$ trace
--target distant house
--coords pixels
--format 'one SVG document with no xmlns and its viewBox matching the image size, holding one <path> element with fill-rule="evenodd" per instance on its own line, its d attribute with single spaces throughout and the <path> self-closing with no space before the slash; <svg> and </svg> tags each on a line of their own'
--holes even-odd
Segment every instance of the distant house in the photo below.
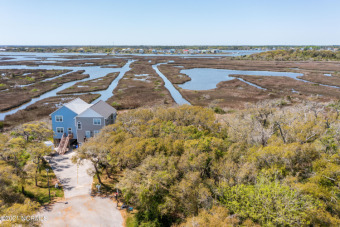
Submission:
<svg viewBox="0 0 340 227">
<path fill-rule="evenodd" d="M 115 122 L 117 112 L 115 108 L 103 101 L 99 101 L 94 104 L 89 104 L 79 98 L 63 105 L 62 107 L 55 111 L 50 115 L 52 119 L 52 127 L 54 134 L 54 139 L 55 143 L 59 143 L 63 137 L 69 137 L 71 143 L 77 142 L 80 143 L 84 142 L 86 139 L 94 136 L 99 133 L 100 129 L 107 125 L 112 124 Z"/>
<path fill-rule="evenodd" d="M 212 51 L 211 49 L 211 53 L 217 54 L 215 53 L 221 53 L 222 51 L 217 49 L 213 49 Z"/>
</svg>

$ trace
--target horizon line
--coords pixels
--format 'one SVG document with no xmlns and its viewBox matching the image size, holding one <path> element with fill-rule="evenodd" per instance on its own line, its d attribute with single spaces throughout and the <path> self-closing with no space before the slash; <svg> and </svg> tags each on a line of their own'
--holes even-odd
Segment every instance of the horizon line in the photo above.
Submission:
<svg viewBox="0 0 340 227">
<path fill-rule="evenodd" d="M 75 45 L 69 44 L 64 44 L 66 45 L 60 44 L 54 44 L 48 45 L 50 44 L 44 45 L 46 44 L 42 45 L 37 44 L 33 45 L 15 44 L 10 44 L 8 45 L 4 44 L 0 44 L 0 47 L 87 47 L 85 46 L 94 47 L 118 47 L 139 46 L 165 46 L 163 47 L 170 46 L 178 47 L 187 46 L 217 46 L 224 47 L 237 46 L 241 47 L 248 46 L 256 47 L 271 46 L 288 46 L 286 47 L 293 46 L 339 46 L 340 48 L 340 44 L 321 44 L 323 45 L 317 44 L 290 44 L 292 45 L 286 44 L 270 44 L 266 45 L 266 44 L 261 45 L 257 44 L 251 45 L 246 44 L 228 45 L 222 44 L 224 45 L 214 44 L 206 44 L 208 45 L 200 44 L 187 44 L 175 45 L 159 44 L 161 45 L 153 44 L 149 44 L 151 45 L 145 44 L 133 44 L 129 45 L 127 44 L 117 45 L 107 44 L 109 45 L 92 44 L 88 45 L 84 44 L 85 45 L 77 44 L 73 44 Z"/>
</svg>

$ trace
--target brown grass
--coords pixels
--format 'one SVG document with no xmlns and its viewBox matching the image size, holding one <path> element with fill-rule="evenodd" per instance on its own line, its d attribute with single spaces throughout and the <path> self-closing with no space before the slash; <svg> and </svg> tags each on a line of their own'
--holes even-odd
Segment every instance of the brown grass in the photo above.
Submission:
<svg viewBox="0 0 340 227">
<path fill-rule="evenodd" d="M 340 71 L 340 65 L 338 62 L 326 61 L 328 62 L 306 61 L 298 61 L 300 62 L 288 61 L 283 62 L 281 61 L 261 61 L 239 60 L 234 60 L 229 57 L 222 58 L 177 58 L 173 59 L 175 62 L 170 64 L 175 65 L 182 65 L 184 69 L 199 68 L 214 68 L 219 69 L 242 70 L 252 70 L 275 71 L 286 71 L 291 68 L 295 68 L 311 70 L 328 71 Z"/>
<path fill-rule="evenodd" d="M 39 82 L 26 87 L 17 88 L 9 89 L 11 90 L 1 92 L 0 107 L 0 111 L 8 110 L 19 106 L 25 103 L 30 101 L 32 98 L 37 97 L 51 90 L 55 89 L 65 83 L 72 81 L 83 79 L 90 76 L 86 74 L 81 74 L 85 71 L 78 71 L 49 81 Z"/>
<path fill-rule="evenodd" d="M 44 79 L 55 77 L 64 73 L 70 72 L 72 70 L 43 70 L 37 69 L 39 70 L 23 69 L 4 69 L 0 70 L 0 84 L 3 84 L 7 86 L 0 87 L 0 89 L 3 89 L 12 87 L 16 85 L 24 85 L 36 83 Z M 23 75 L 26 74 L 28 75 Z"/>
<path fill-rule="evenodd" d="M 119 58 L 112 58 L 111 56 L 107 56 L 109 57 L 98 59 L 89 59 L 75 60 L 65 61 L 57 63 L 57 65 L 59 64 L 63 66 L 101 66 L 105 67 L 105 65 L 116 65 L 114 66 L 108 66 L 106 67 L 113 68 L 118 68 L 122 67 L 127 63 L 127 59 Z M 98 58 L 98 56 L 93 56 L 94 58 Z M 88 63 L 92 63 L 93 64 L 88 64 Z M 55 63 L 52 64 L 55 65 Z"/>
<path fill-rule="evenodd" d="M 119 74 L 118 72 L 114 72 L 116 73 L 111 73 L 104 77 L 102 77 L 95 79 L 82 82 L 79 82 L 70 87 L 58 92 L 58 94 L 65 94 L 80 93 L 97 91 L 104 90 L 108 88 L 112 82 Z M 78 87 L 78 86 L 82 86 L 83 87 Z"/>
<path fill-rule="evenodd" d="M 203 90 L 195 91 L 193 90 L 179 89 L 185 99 L 187 99 L 190 103 L 194 105 L 205 106 L 214 106 L 234 108 L 243 108 L 245 103 L 254 103 L 264 99 L 271 99 L 278 98 L 279 95 L 262 90 L 258 89 L 239 80 L 236 79 L 228 81 L 224 81 L 217 84 L 217 88 L 208 90 Z"/>
<path fill-rule="evenodd" d="M 255 84 L 259 86 L 282 95 L 292 95 L 290 96 L 299 95 L 303 95 L 307 97 L 313 95 L 315 96 L 320 95 L 329 100 L 333 98 L 340 99 L 340 89 L 323 86 L 317 84 L 298 81 L 294 79 L 286 77 L 280 77 L 260 76 L 238 75 L 232 75 L 241 78 L 247 81 Z M 299 92 L 299 94 L 292 92 L 292 89 Z"/>
<path fill-rule="evenodd" d="M 107 101 L 117 109 L 130 109 L 137 108 L 143 106 L 149 106 L 169 104 L 173 104 L 174 102 L 168 90 L 164 87 L 164 83 L 163 81 L 154 70 L 151 63 L 147 60 L 139 60 L 131 64 L 132 69 L 125 74 L 123 78 L 119 81 L 118 85 L 113 92 L 115 94 Z M 140 74 L 149 74 L 146 76 L 134 76 Z"/>
<path fill-rule="evenodd" d="M 333 72 L 331 77 L 327 76 L 324 76 L 325 73 L 329 73 L 330 72 L 322 71 L 313 71 L 301 70 L 301 73 L 305 74 L 301 77 L 298 77 L 298 78 L 306 80 L 317 83 L 334 86 L 340 87 L 340 76 L 336 76 L 340 74 L 339 73 L 335 73 Z"/>
<path fill-rule="evenodd" d="M 166 64 L 158 66 L 159 70 L 174 84 L 182 84 L 186 82 L 191 80 L 191 78 L 185 74 L 179 72 L 184 68 L 180 68 L 175 66 L 171 64 Z"/>
<path fill-rule="evenodd" d="M 49 63 L 41 63 L 38 61 L 11 61 L 10 64 L 13 65 L 26 65 L 30 66 L 45 65 L 68 66 L 70 67 L 75 66 L 98 66 L 113 65 L 117 65 L 115 66 L 110 66 L 110 68 L 117 68 L 121 67 L 125 65 L 128 59 L 124 58 L 113 58 L 113 56 L 106 56 L 108 55 L 99 56 L 93 55 L 95 56 L 86 56 L 87 58 L 83 56 L 60 56 L 60 58 L 65 58 L 70 59 L 70 60 L 53 62 Z M 0 62 L 0 65 L 7 65 L 10 63 L 6 62 Z M 99 58 L 100 56 L 100 59 L 89 59 L 92 58 Z M 73 59 L 78 59 L 79 57 L 79 60 L 72 60 Z M 88 63 L 93 63 L 91 64 L 86 64 Z"/>
<path fill-rule="evenodd" d="M 209 68 L 239 70 L 247 70 L 291 72 L 299 72 L 305 74 L 301 78 L 309 81 L 336 86 L 340 86 L 340 65 L 338 62 L 326 61 L 277 61 L 245 60 L 236 60 L 229 57 L 209 58 L 185 58 L 169 56 L 158 56 L 154 57 L 146 56 L 124 56 L 125 58 L 115 58 L 105 55 L 102 56 L 94 55 L 78 56 L 61 56 L 70 59 L 82 58 L 82 59 L 48 64 L 56 65 L 73 66 L 86 65 L 85 63 L 95 63 L 87 66 L 114 64 L 121 66 L 125 64 L 129 58 L 138 60 L 131 65 L 132 69 L 128 71 L 113 92 L 115 94 L 107 101 L 118 109 L 128 109 L 156 105 L 173 104 L 174 102 L 168 91 L 164 86 L 164 83 L 152 68 L 152 65 L 165 62 L 172 60 L 175 61 L 159 67 L 162 73 L 174 84 L 181 84 L 191 79 L 187 76 L 179 73 L 181 69 L 202 68 Z M 262 100 L 289 96 L 301 99 L 307 99 L 311 96 L 318 96 L 325 100 L 334 99 L 339 99 L 339 89 L 315 85 L 306 83 L 285 77 L 251 76 L 238 75 L 238 77 L 267 89 L 266 91 L 258 89 L 243 82 L 238 80 L 224 81 L 218 84 L 216 89 L 201 91 L 196 91 L 181 89 L 177 87 L 184 97 L 194 105 L 199 105 L 206 106 L 217 105 L 222 107 L 241 108 L 246 103 L 251 102 L 256 102 Z M 29 92 L 35 88 L 38 90 L 35 96 L 47 91 L 51 84 L 44 84 L 37 87 L 29 86 L 31 90 L 23 91 L 18 90 L 12 91 L 3 91 L 0 94 L 4 101 L 0 101 L 0 109 L 12 108 L 14 106 L 19 105 L 30 100 L 33 94 Z M 103 84 L 99 85 L 98 81 L 87 81 L 89 88 L 76 89 L 70 90 L 63 90 L 69 92 L 82 92 L 93 91 L 94 87 L 101 87 L 100 90 L 106 86 Z M 148 76 L 140 77 L 135 76 L 135 74 L 148 74 Z M 327 77 L 322 74 L 329 73 L 336 76 L 331 77 Z M 27 64 L 32 65 L 39 64 L 32 61 L 27 61 Z M 87 59 L 92 57 L 101 57 L 101 59 Z M 1 62 L 0 65 L 7 65 L 8 63 Z M 26 62 L 17 62 L 17 64 L 26 64 Z M 79 82 L 76 86 L 85 84 Z M 300 93 L 291 92 L 293 89 Z M 174 66 L 184 66 L 180 68 Z"/>
<path fill-rule="evenodd" d="M 288 96 L 307 99 L 311 96 L 319 96 L 321 100 L 339 99 L 339 89 L 327 87 L 315 84 L 306 83 L 286 77 L 254 76 L 238 75 L 234 77 L 240 77 L 247 81 L 268 89 L 268 91 L 264 91 L 236 80 L 228 81 L 224 81 L 218 84 L 216 89 L 201 91 L 195 91 L 182 89 L 176 86 L 182 95 L 190 102 L 194 105 L 200 105 L 204 106 L 215 105 L 226 107 L 238 108 L 243 106 L 246 102 L 255 102 L 264 99 L 269 99 Z M 180 69 L 205 68 L 209 68 L 239 70 L 293 72 L 303 73 L 302 79 L 317 83 L 336 86 L 340 86 L 340 76 L 339 78 L 340 64 L 337 62 L 296 62 L 288 61 L 284 62 L 266 61 L 234 60 L 228 57 L 223 58 L 215 58 L 211 59 L 201 58 L 174 58 L 174 62 L 159 67 L 167 78 L 174 83 L 180 84 L 181 81 L 179 75 Z M 324 76 L 325 73 L 330 73 L 335 76 L 330 77 Z M 300 92 L 298 93 L 292 92 L 292 89 Z M 179 65 L 183 66 L 183 68 L 174 67 Z"/>
</svg>

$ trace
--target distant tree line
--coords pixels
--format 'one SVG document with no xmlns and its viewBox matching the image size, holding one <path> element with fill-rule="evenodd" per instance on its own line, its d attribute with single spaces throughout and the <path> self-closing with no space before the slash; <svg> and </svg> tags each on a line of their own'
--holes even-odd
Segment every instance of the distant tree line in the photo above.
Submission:
<svg viewBox="0 0 340 227">
<path fill-rule="evenodd" d="M 254 46 L 248 45 L 241 45 L 237 46 L 229 45 L 184 45 L 125 45 L 109 45 L 103 46 L 89 45 L 69 46 L 65 46 L 2 46 L 8 50 L 6 51 L 17 52 L 77 52 L 81 51 L 87 53 L 85 52 L 102 53 L 111 53 L 113 49 L 123 49 L 127 48 L 140 49 L 148 50 L 146 49 L 168 50 L 173 49 L 177 50 L 182 49 L 189 49 L 200 50 L 208 49 L 231 50 L 252 50 L 256 49 L 267 50 L 316 50 L 339 49 L 340 47 L 336 45 L 324 46 L 295 46 L 273 45 Z"/>
<path fill-rule="evenodd" d="M 240 57 L 235 57 L 234 59 L 260 60 L 265 60 L 286 61 L 304 61 L 308 60 L 319 61 L 329 60 L 336 61 L 340 61 L 340 51 L 320 50 L 277 50 L 273 51 L 269 51 Z"/>
</svg>

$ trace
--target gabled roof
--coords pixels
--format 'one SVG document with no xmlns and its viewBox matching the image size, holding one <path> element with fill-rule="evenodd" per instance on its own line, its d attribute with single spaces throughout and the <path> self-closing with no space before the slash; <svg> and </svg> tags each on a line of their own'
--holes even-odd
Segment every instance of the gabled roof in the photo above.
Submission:
<svg viewBox="0 0 340 227">
<path fill-rule="evenodd" d="M 91 104 L 89 104 L 82 100 L 83 99 L 77 98 L 75 99 L 70 102 L 66 104 L 63 105 L 72 111 L 78 114 L 82 113 L 83 112 L 87 109 L 93 105 Z"/>
<path fill-rule="evenodd" d="M 90 107 L 93 110 L 98 113 L 105 118 L 107 118 L 112 114 L 117 112 L 115 108 L 112 107 L 112 106 L 101 100 L 95 104 Z"/>
<path fill-rule="evenodd" d="M 82 117 L 104 117 L 92 109 L 90 108 L 89 108 L 87 109 L 75 117 L 75 118 Z"/>
</svg>

